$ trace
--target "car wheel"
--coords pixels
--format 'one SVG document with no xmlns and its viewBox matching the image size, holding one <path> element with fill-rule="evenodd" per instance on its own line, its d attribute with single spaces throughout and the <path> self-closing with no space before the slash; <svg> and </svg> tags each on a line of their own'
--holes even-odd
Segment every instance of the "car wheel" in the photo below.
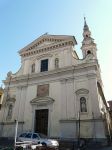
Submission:
<svg viewBox="0 0 112 150">
<path fill-rule="evenodd" d="M 41 143 L 43 147 L 44 146 L 47 147 L 47 144 L 45 143 Z"/>
</svg>

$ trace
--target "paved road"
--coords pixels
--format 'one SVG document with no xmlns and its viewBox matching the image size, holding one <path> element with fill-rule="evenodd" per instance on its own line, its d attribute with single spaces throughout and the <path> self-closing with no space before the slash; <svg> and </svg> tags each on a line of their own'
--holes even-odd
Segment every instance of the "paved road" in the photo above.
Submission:
<svg viewBox="0 0 112 150">
<path fill-rule="evenodd" d="M 99 148 L 95 148 L 87 149 L 88 150 L 112 150 L 112 146 L 108 146 L 110 147 Z M 86 149 L 85 148 L 85 150 L 86 150 Z"/>
<path fill-rule="evenodd" d="M 98 150 L 112 150 L 112 145 L 111 147 L 106 147 Z"/>
<path fill-rule="evenodd" d="M 98 150 L 112 150 L 112 147 L 109 147 L 100 149 Z"/>
</svg>

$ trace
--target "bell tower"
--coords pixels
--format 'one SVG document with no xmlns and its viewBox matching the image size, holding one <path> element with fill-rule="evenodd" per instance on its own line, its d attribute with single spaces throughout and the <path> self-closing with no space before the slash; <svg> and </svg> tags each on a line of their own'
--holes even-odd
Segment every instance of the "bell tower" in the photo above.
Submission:
<svg viewBox="0 0 112 150">
<path fill-rule="evenodd" d="M 91 33 L 88 26 L 86 22 L 86 18 L 84 16 L 84 22 L 83 35 L 83 39 L 81 48 L 82 50 L 83 58 L 84 58 L 89 54 L 93 54 L 93 55 L 97 60 L 97 56 L 96 52 L 97 50 L 95 42 L 94 44 L 94 40 L 91 36 Z"/>
</svg>

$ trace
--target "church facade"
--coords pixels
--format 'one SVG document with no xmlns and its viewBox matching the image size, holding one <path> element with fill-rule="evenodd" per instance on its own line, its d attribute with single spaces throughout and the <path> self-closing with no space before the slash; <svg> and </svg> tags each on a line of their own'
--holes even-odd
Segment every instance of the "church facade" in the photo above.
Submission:
<svg viewBox="0 0 112 150">
<path fill-rule="evenodd" d="M 78 138 L 80 132 L 80 137 L 87 138 L 106 138 L 107 135 L 109 135 L 109 120 L 106 101 L 103 93 L 102 86 L 102 82 L 100 74 L 100 67 L 98 63 L 97 54 L 97 49 L 86 21 L 85 20 L 83 31 L 83 38 L 81 50 L 83 55 L 83 59 L 79 59 L 75 49 L 77 42 L 74 36 L 60 35 L 53 35 L 45 34 L 41 36 L 31 43 L 19 51 L 21 58 L 21 67 L 17 73 L 13 74 L 10 71 L 7 75 L 7 77 L 4 81 L 5 86 L 4 93 L 4 98 L 0 112 L 0 136 L 5 137 L 14 137 L 15 131 L 15 120 L 19 121 L 18 122 L 18 134 L 28 131 L 39 132 L 43 133 L 51 137 L 62 138 Z"/>
</svg>

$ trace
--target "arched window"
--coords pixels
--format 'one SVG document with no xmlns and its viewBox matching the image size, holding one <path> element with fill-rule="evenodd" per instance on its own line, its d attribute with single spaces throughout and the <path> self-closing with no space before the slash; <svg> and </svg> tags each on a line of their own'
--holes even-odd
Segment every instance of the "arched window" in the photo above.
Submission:
<svg viewBox="0 0 112 150">
<path fill-rule="evenodd" d="M 80 111 L 83 112 L 87 112 L 86 99 L 85 97 L 81 97 L 80 100 Z"/>
<path fill-rule="evenodd" d="M 87 55 L 92 53 L 91 52 L 89 49 L 87 52 Z"/>
<path fill-rule="evenodd" d="M 31 67 L 31 72 L 34 73 L 35 71 L 35 63 L 33 63 Z"/>
<path fill-rule="evenodd" d="M 59 68 L 59 59 L 57 58 L 55 58 L 55 68 Z"/>
</svg>

